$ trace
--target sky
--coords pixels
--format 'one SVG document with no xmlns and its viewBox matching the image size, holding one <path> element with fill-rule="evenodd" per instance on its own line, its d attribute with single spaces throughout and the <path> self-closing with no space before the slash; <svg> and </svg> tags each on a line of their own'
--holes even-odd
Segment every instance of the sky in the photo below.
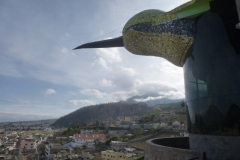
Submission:
<svg viewBox="0 0 240 160">
<path fill-rule="evenodd" d="M 0 121 L 10 121 L 55 118 L 61 117 L 82 107 L 90 105 L 111 102 L 115 102 L 129 98 L 136 95 L 143 95 L 147 93 L 155 93 L 160 95 L 169 96 L 174 99 L 184 98 L 184 89 L 183 70 L 162 58 L 133 55 L 124 48 L 91 49 L 73 50 L 72 49 L 84 43 L 110 38 L 119 37 L 124 26 L 129 19 L 136 14 L 144 10 L 151 9 L 156 9 L 168 11 L 188 1 L 186 0 L 135 0 L 131 1 L 127 0 L 73 0 L 69 1 L 63 0 L 48 0 L 34 1 L 30 0 L 12 1 L 2 0 L 0 3 L 0 51 Z M 154 98 L 161 98 L 160 97 L 148 97 L 149 99 Z"/>
</svg>

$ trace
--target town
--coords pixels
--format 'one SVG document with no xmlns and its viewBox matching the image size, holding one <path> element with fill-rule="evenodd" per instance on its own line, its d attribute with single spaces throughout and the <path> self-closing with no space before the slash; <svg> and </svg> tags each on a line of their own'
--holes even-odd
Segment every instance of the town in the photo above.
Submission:
<svg viewBox="0 0 240 160">
<path fill-rule="evenodd" d="M 60 128 L 52 127 L 51 125 L 55 120 L 28 121 L 22 122 L 4 122 L 0 123 L 0 159 L 9 160 L 60 160 L 64 159 L 81 160 L 139 160 L 144 159 L 145 144 L 148 139 L 159 137 L 167 137 L 188 136 L 187 129 L 187 120 L 185 110 L 181 109 L 172 111 L 161 111 L 160 109 L 156 109 L 151 115 L 141 117 L 139 116 L 120 116 L 115 119 L 109 118 L 104 121 L 98 121 L 82 124 L 77 121 L 73 122 L 66 128 Z"/>
</svg>

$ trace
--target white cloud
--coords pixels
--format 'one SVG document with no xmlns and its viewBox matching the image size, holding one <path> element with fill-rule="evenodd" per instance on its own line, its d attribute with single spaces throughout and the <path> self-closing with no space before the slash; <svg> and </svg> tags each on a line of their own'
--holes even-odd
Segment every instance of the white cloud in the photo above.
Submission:
<svg viewBox="0 0 240 160">
<path fill-rule="evenodd" d="M 133 89 L 134 90 L 124 91 L 119 91 L 111 93 L 110 98 L 114 100 L 115 101 L 125 100 L 130 97 L 137 95 L 138 92 L 137 91 Z"/>
<path fill-rule="evenodd" d="M 97 49 L 96 54 L 97 52 L 97 55 L 105 60 L 109 63 L 120 62 L 122 61 L 122 59 L 120 55 L 119 49 L 117 48 L 99 48 L 101 49 Z"/>
<path fill-rule="evenodd" d="M 170 99 L 182 99 L 186 96 L 185 95 L 183 92 L 179 91 L 170 91 L 168 92 L 159 92 L 159 94 L 163 94 L 164 96 Z"/>
<path fill-rule="evenodd" d="M 57 92 L 53 89 L 48 89 L 45 91 L 45 95 L 57 94 L 55 93 Z"/>
<path fill-rule="evenodd" d="M 110 80 L 103 79 L 100 81 L 100 85 L 103 86 L 110 87 L 108 86 L 113 86 L 112 81 Z"/>
<path fill-rule="evenodd" d="M 83 105 L 90 105 L 94 104 L 94 102 L 90 100 L 70 100 L 69 103 L 70 106 L 74 106 Z"/>
<path fill-rule="evenodd" d="M 137 102 L 146 102 L 146 101 L 160 99 L 165 98 L 165 96 L 161 96 L 153 97 L 150 96 L 146 98 L 137 99 L 133 99 Z"/>
<path fill-rule="evenodd" d="M 69 55 L 73 55 L 76 56 L 75 53 L 70 52 L 67 48 L 63 47 L 61 50 L 61 54 L 62 53 Z"/>
<path fill-rule="evenodd" d="M 135 88 L 138 92 L 143 94 L 151 92 L 152 93 L 158 93 L 160 91 L 165 92 L 172 91 L 176 91 L 176 88 L 171 84 L 167 82 L 155 81 L 147 81 L 143 82 L 139 80 L 138 80 L 136 84 L 135 82 Z"/>
<path fill-rule="evenodd" d="M 68 49 L 64 47 L 61 49 L 61 51 L 62 53 L 67 54 L 68 54 Z"/>
<path fill-rule="evenodd" d="M 80 91 L 81 94 L 90 96 L 94 97 L 105 98 L 103 97 L 107 96 L 107 94 L 103 92 L 101 92 L 96 89 L 84 89 Z"/>
<path fill-rule="evenodd" d="M 108 69 L 109 69 L 106 62 L 103 58 L 99 57 L 98 62 L 103 68 Z"/>
<path fill-rule="evenodd" d="M 130 76 L 134 76 L 136 73 L 134 69 L 121 66 L 122 71 L 123 71 Z"/>
</svg>

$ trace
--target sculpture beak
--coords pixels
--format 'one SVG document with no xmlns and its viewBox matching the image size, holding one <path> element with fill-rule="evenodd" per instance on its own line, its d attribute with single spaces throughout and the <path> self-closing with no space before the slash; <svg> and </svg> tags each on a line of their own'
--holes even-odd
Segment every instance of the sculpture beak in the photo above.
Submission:
<svg viewBox="0 0 240 160">
<path fill-rule="evenodd" d="M 117 38 L 105 40 L 93 42 L 87 43 L 79 46 L 73 49 L 73 50 L 85 48 L 103 48 L 118 47 L 124 47 L 123 40 L 122 36 Z"/>
</svg>

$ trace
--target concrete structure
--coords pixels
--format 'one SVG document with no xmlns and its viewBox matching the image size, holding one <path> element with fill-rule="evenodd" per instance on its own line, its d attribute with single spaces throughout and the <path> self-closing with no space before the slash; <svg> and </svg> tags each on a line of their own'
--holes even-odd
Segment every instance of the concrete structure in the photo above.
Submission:
<svg viewBox="0 0 240 160">
<path fill-rule="evenodd" d="M 9 148 L 12 147 L 14 148 L 16 146 L 16 142 L 5 142 L 5 147 Z"/>
<path fill-rule="evenodd" d="M 91 160 L 95 157 L 93 155 L 88 152 L 86 152 L 82 151 L 82 160 Z"/>
<path fill-rule="evenodd" d="M 172 112 L 160 112 L 158 116 L 160 116 L 158 117 L 162 119 L 163 118 L 169 118 L 174 116 L 174 113 Z"/>
<path fill-rule="evenodd" d="M 191 160 L 189 159 L 205 160 L 206 158 L 206 156 L 204 152 L 194 151 L 195 150 L 190 150 L 189 145 L 189 138 L 187 137 L 182 137 L 178 138 L 169 138 L 155 139 L 151 139 L 146 142 L 147 144 L 145 152 L 145 156 L 144 159 L 147 160 Z"/>
<path fill-rule="evenodd" d="M 21 139 L 20 144 L 20 148 L 23 149 L 35 149 L 37 145 L 36 140 L 34 139 Z"/>
<path fill-rule="evenodd" d="M 110 144 L 110 148 L 113 150 L 118 152 L 119 151 L 123 150 L 128 147 L 128 143 L 119 141 L 111 141 Z"/>
<path fill-rule="evenodd" d="M 112 150 L 108 150 L 106 151 L 101 151 L 101 157 L 105 160 L 118 160 L 122 158 L 123 158 L 124 154 L 119 152 L 116 152 Z"/>
<path fill-rule="evenodd" d="M 64 147 L 74 147 L 72 148 L 86 146 L 88 148 L 95 148 L 95 142 L 96 140 L 101 141 L 105 141 L 106 139 L 106 135 L 104 134 L 75 134 L 74 136 L 73 134 L 72 140 L 71 142 L 64 145 Z"/>
<path fill-rule="evenodd" d="M 82 134 L 89 134 L 93 133 L 93 130 L 83 130 L 82 128 L 81 133 Z"/>
</svg>

